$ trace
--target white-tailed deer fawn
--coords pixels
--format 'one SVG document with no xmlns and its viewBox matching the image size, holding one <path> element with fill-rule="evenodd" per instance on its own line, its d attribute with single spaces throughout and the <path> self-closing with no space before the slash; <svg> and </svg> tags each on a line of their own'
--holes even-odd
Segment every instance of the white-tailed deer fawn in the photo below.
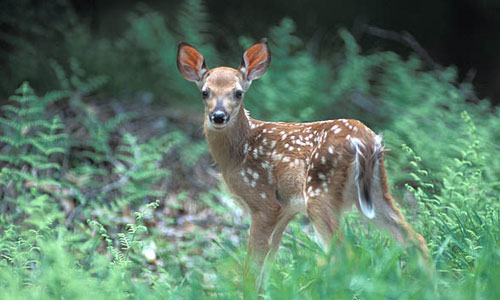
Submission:
<svg viewBox="0 0 500 300">
<path fill-rule="evenodd" d="M 297 213 L 303 212 L 307 214 L 326 246 L 329 246 L 339 226 L 339 220 L 341 212 L 355 204 L 362 214 L 390 232 L 397 241 L 404 245 L 409 241 L 417 246 L 425 258 L 428 251 L 423 237 L 412 230 L 390 196 L 383 159 L 384 150 L 381 138 L 359 121 L 344 119 L 307 123 L 266 122 L 251 118 L 244 108 L 243 99 L 252 81 L 262 76 L 270 65 L 271 55 L 265 39 L 251 46 L 244 54 L 241 65 L 238 69 L 223 67 L 207 69 L 203 56 L 192 46 L 181 42 L 178 49 L 177 64 L 180 72 L 184 78 L 197 84 L 205 105 L 204 132 L 212 155 L 216 163 L 220 165 L 223 177 L 229 189 L 240 203 L 247 208 L 251 216 L 249 244 L 249 257 L 260 267 L 267 255 L 273 256 L 279 247 L 285 227 Z"/>
</svg>

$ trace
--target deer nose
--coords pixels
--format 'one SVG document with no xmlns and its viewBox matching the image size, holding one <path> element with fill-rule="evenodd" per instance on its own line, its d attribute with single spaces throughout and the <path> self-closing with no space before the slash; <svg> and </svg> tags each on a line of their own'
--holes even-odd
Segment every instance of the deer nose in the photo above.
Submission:
<svg viewBox="0 0 500 300">
<path fill-rule="evenodd" d="M 225 112 L 220 110 L 213 112 L 212 117 L 212 121 L 217 124 L 222 124 L 227 120 L 227 116 Z"/>
</svg>

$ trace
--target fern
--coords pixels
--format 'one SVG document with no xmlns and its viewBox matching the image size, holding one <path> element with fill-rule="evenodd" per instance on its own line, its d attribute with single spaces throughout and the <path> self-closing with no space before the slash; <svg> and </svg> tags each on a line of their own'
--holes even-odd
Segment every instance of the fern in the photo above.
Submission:
<svg viewBox="0 0 500 300">
<path fill-rule="evenodd" d="M 0 118 L 0 125 L 5 134 L 0 137 L 0 143 L 4 143 L 10 149 L 1 155 L 0 159 L 19 167 L 25 164 L 31 168 L 43 166 L 43 168 L 52 168 L 56 166 L 49 163 L 49 158 L 52 154 L 64 152 L 64 146 L 67 140 L 67 136 L 60 131 L 63 129 L 60 118 L 55 117 L 50 120 L 44 119 L 45 110 L 45 106 L 48 101 L 47 99 L 37 97 L 27 83 L 23 83 L 11 99 L 16 105 L 8 105 L 3 108 L 6 114 L 6 118 Z M 50 101 L 56 101 L 58 97 L 50 96 Z M 30 155 L 24 154 L 30 152 Z"/>
<path fill-rule="evenodd" d="M 16 209 L 17 213 L 10 214 L 6 222 L 15 222 L 17 218 L 24 216 L 27 220 L 26 224 L 30 224 L 38 229 L 44 228 L 47 224 L 57 220 L 61 220 L 62 215 L 53 202 L 49 200 L 48 196 L 40 186 L 46 176 L 51 176 L 61 168 L 54 157 L 66 152 L 68 137 L 63 131 L 64 127 L 59 117 L 55 116 L 51 118 L 46 115 L 45 107 L 47 103 L 61 99 L 50 93 L 49 99 L 37 97 L 27 83 L 23 83 L 12 98 L 13 104 L 5 108 L 5 117 L 0 119 L 0 124 L 3 134 L 0 138 L 0 143 L 4 144 L 3 150 L 0 155 L 0 161 L 4 162 L 0 176 L 0 184 L 4 199 L 2 205 L 4 209 Z"/>
<path fill-rule="evenodd" d="M 487 167 L 483 156 L 480 151 L 481 147 L 475 124 L 467 113 L 463 111 L 462 116 L 467 134 L 461 139 L 469 146 L 460 151 L 450 166 L 444 169 L 444 175 L 439 183 L 440 188 L 436 190 L 434 184 L 428 183 L 429 177 L 428 172 L 421 169 L 418 162 L 420 160 L 409 147 L 404 147 L 410 155 L 414 169 L 412 176 L 415 180 L 416 187 L 406 186 L 421 204 L 421 208 L 423 212 L 422 219 L 426 220 L 424 236 L 432 237 L 430 243 L 438 254 L 438 264 L 446 262 L 453 265 L 455 270 L 462 270 L 472 266 L 482 250 L 480 245 L 485 233 L 480 228 L 494 226 L 495 222 L 495 214 L 500 211 L 500 204 L 492 196 L 491 185 L 486 183 L 484 179 L 484 171 Z M 472 211 L 474 216 L 470 216 Z"/>
</svg>

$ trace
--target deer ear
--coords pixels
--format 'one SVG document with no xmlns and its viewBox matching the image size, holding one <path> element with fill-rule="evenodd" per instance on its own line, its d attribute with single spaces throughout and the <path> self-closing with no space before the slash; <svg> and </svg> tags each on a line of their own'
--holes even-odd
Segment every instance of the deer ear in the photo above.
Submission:
<svg viewBox="0 0 500 300">
<path fill-rule="evenodd" d="M 204 58 L 198 50 L 192 46 L 186 43 L 180 43 L 178 47 L 177 58 L 177 66 L 182 76 L 186 79 L 190 81 L 197 82 L 201 81 L 203 75 L 207 70 Z"/>
<path fill-rule="evenodd" d="M 244 75 L 247 81 L 251 81 L 255 79 L 259 78 L 265 73 L 268 68 L 270 64 L 271 58 L 271 54 L 267 43 L 267 39 L 262 39 L 260 42 L 256 43 L 246 50 L 243 56 L 241 65 L 239 69 Z"/>
</svg>

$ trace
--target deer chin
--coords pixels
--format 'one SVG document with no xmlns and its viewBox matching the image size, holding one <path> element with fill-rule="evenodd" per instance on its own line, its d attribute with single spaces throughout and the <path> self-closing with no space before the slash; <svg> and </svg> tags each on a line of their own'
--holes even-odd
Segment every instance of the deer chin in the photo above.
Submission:
<svg viewBox="0 0 500 300">
<path fill-rule="evenodd" d="M 209 120 L 211 119 L 207 116 L 206 125 L 206 126 L 208 130 L 221 131 L 225 129 L 227 127 L 228 123 L 228 122 L 221 124 L 216 124 Z"/>
<path fill-rule="evenodd" d="M 213 130 L 217 130 L 219 131 L 224 129 L 228 126 L 225 124 L 221 124 L 219 125 L 211 123 L 210 124 L 209 128 Z"/>
</svg>

